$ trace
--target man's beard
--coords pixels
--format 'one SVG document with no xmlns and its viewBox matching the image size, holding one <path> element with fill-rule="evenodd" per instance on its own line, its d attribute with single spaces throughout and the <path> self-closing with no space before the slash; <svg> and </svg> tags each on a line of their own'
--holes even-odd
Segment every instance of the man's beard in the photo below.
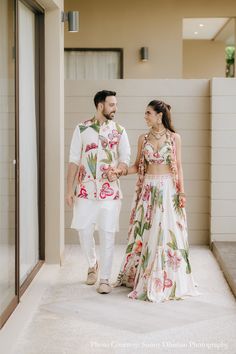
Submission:
<svg viewBox="0 0 236 354">
<path fill-rule="evenodd" d="M 110 114 L 105 114 L 107 113 L 103 112 L 103 115 L 106 119 L 111 120 L 113 119 L 115 115 L 115 112 L 111 112 Z M 113 114 L 114 115 L 112 118 L 111 114 Z"/>
</svg>

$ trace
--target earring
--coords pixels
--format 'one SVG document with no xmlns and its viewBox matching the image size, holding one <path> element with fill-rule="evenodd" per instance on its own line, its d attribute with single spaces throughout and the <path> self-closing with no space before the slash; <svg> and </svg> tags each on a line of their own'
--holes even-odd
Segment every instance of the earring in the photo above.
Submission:
<svg viewBox="0 0 236 354">
<path fill-rule="evenodd" d="M 158 125 L 162 124 L 162 118 L 160 116 L 157 120 L 157 124 L 160 124 Z"/>
</svg>

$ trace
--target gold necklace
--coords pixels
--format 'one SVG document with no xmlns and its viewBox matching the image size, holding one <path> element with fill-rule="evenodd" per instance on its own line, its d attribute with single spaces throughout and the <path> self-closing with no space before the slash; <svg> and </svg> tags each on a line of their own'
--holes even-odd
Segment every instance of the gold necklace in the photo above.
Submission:
<svg viewBox="0 0 236 354">
<path fill-rule="evenodd" d="M 155 134 L 153 130 L 150 131 L 150 133 L 156 140 L 160 140 L 162 136 L 166 133 L 166 128 L 165 128 L 159 132 L 155 132 Z"/>
</svg>

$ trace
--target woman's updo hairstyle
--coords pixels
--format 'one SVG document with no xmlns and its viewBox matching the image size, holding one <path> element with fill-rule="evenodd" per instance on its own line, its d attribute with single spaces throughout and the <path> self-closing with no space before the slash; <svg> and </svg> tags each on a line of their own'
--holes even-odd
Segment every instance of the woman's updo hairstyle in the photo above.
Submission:
<svg viewBox="0 0 236 354">
<path fill-rule="evenodd" d="M 171 111 L 171 106 L 162 101 L 158 100 L 153 100 L 147 105 L 150 107 L 157 113 L 163 112 L 162 113 L 162 122 L 166 129 L 170 130 L 171 132 L 175 133 L 174 127 L 173 127 L 172 123 L 170 109 Z"/>
</svg>

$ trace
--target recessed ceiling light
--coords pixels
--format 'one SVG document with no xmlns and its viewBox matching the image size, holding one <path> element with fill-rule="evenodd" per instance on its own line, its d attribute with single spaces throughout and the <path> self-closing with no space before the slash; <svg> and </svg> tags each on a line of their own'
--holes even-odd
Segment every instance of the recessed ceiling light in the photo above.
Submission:
<svg viewBox="0 0 236 354">
<path fill-rule="evenodd" d="M 196 31 L 193 33 L 196 35 L 199 33 Z"/>
<path fill-rule="evenodd" d="M 184 18 L 183 21 L 183 38 L 186 39 L 193 39 L 197 40 L 202 39 L 214 39 L 217 34 L 218 33 L 219 33 L 222 28 L 229 20 L 229 18 Z M 194 32 L 198 32 L 197 34 Z"/>
</svg>

